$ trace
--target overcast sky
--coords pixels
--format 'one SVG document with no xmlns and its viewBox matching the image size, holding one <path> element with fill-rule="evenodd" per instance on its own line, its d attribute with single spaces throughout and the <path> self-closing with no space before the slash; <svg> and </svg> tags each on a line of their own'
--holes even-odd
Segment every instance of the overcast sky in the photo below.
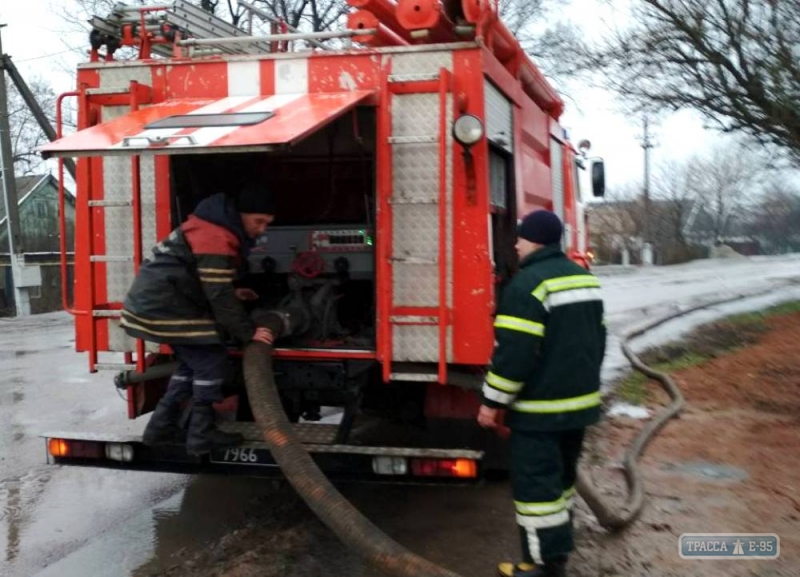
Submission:
<svg viewBox="0 0 800 577">
<path fill-rule="evenodd" d="M 69 51 L 77 47 L 88 50 L 88 40 L 84 34 L 63 34 L 68 25 L 58 16 L 61 11 L 74 5 L 73 0 L 3 0 L 0 6 L 0 23 L 9 24 L 2 32 L 3 51 L 11 56 L 25 78 L 43 77 L 50 81 L 57 93 L 72 90 L 74 78 L 69 72 L 82 57 Z M 574 143 L 584 138 L 592 141 L 591 155 L 604 156 L 609 189 L 631 182 L 641 182 L 643 177 L 643 152 L 641 148 L 641 118 L 626 117 L 614 96 L 606 91 L 572 82 L 566 86 L 570 97 L 567 101 L 567 111 L 562 120 Z M 693 112 L 682 112 L 661 118 L 652 128 L 653 138 L 658 146 L 652 151 L 653 167 L 661 160 L 681 159 L 704 150 L 723 138 L 715 133 L 704 129 L 700 118 Z M 588 37 L 596 37 L 624 16 L 610 8 L 608 3 L 595 0 L 574 0 L 573 5 L 558 16 L 582 27 Z"/>
</svg>

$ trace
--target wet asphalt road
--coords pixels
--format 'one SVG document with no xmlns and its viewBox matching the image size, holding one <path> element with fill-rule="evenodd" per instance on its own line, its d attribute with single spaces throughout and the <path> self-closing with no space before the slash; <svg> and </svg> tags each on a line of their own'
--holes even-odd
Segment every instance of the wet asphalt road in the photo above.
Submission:
<svg viewBox="0 0 800 577">
<path fill-rule="evenodd" d="M 88 374 L 85 356 L 75 353 L 71 319 L 63 312 L 21 319 L 0 319 L 0 575 L 4 577 L 49 576 L 149 576 L 172 565 L 179 556 L 187 555 L 244 523 L 254 499 L 267 497 L 273 489 L 271 483 L 254 479 L 174 475 L 47 465 L 44 441 L 37 435 L 45 431 L 72 430 L 140 432 L 145 421 L 128 422 L 125 403 L 118 395 L 108 373 Z M 446 563 L 472 555 L 486 557 L 487 561 L 514 553 L 516 545 L 508 488 L 500 482 L 482 487 L 462 490 L 372 487 L 349 490 L 363 512 L 412 549 Z M 776 289 L 769 299 L 785 297 L 799 298 L 800 257 L 695 263 L 688 265 L 631 272 L 612 270 L 602 273 L 610 331 L 616 334 L 677 307 L 741 292 L 753 293 L 772 287 Z M 625 364 L 612 338 L 603 374 L 609 379 Z M 485 543 L 485 551 L 477 550 L 466 541 L 454 547 L 454 537 L 468 525 L 475 542 Z M 664 339 L 688 327 L 688 323 L 663 328 L 657 338 Z M 765 306 L 764 298 L 751 306 Z"/>
</svg>

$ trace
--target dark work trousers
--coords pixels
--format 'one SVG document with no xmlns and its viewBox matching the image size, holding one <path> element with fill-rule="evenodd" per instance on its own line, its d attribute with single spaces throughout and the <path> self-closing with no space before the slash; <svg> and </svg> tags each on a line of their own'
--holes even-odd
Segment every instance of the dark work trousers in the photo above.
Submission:
<svg viewBox="0 0 800 577">
<path fill-rule="evenodd" d="M 577 464 L 584 436 L 584 429 L 547 432 L 513 430 L 511 436 L 511 466 L 512 488 L 522 543 L 523 561 L 540 565 L 568 554 L 573 548 L 572 517 L 571 513 Z"/>
<path fill-rule="evenodd" d="M 221 345 L 171 345 L 179 363 L 169 382 L 167 391 L 164 396 L 165 403 L 179 403 L 191 397 L 196 404 L 209 404 L 223 400 L 222 387 L 225 376 L 228 358 L 227 349 Z"/>
</svg>

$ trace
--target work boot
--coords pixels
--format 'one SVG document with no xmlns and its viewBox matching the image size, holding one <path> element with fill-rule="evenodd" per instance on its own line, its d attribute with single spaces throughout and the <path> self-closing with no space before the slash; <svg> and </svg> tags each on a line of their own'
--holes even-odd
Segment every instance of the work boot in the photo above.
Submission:
<svg viewBox="0 0 800 577">
<path fill-rule="evenodd" d="M 179 422 L 181 414 L 181 408 L 179 403 L 162 398 L 157 405 L 143 433 L 142 441 L 145 446 L 157 446 L 175 444 L 183 444 L 186 440 L 186 432 L 180 427 Z"/>
<path fill-rule="evenodd" d="M 235 433 L 226 433 L 218 429 L 215 424 L 215 413 L 212 405 L 199 405 L 195 404 L 192 408 L 186 445 L 187 453 L 194 455 L 202 455 L 214 450 L 226 449 L 240 445 L 244 440 L 241 434 Z"/>
<path fill-rule="evenodd" d="M 562 558 L 557 558 L 552 561 L 545 562 L 544 566 L 527 563 L 519 563 L 515 565 L 509 562 L 501 563 L 498 566 L 498 574 L 502 577 L 566 577 L 566 557 Z"/>
<path fill-rule="evenodd" d="M 498 565 L 498 574 L 502 577 L 546 577 L 543 567 L 527 563 L 520 563 L 516 565 L 510 562 L 505 562 Z"/>
<path fill-rule="evenodd" d="M 568 557 L 565 555 L 546 560 L 544 567 L 546 577 L 566 577 L 566 568 Z"/>
</svg>

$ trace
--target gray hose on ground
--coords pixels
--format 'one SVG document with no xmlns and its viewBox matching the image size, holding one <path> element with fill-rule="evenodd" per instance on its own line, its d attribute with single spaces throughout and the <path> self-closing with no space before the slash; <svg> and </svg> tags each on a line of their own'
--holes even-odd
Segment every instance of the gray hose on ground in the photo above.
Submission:
<svg viewBox="0 0 800 577">
<path fill-rule="evenodd" d="M 638 465 L 638 460 L 651 440 L 666 424 L 669 420 L 679 414 L 684 405 L 684 398 L 674 381 L 668 374 L 655 370 L 643 363 L 630 347 L 630 341 L 667 322 L 699 310 L 749 297 L 757 296 L 772 291 L 765 291 L 755 294 L 742 294 L 695 306 L 660 318 L 625 335 L 621 347 L 624 354 L 634 368 L 658 382 L 671 398 L 670 404 L 665 407 L 661 413 L 646 425 L 636 438 L 623 459 L 623 470 L 628 492 L 628 502 L 622 507 L 613 507 L 604 502 L 584 473 L 579 470 L 576 482 L 576 489 L 595 515 L 601 526 L 611 530 L 621 530 L 637 519 L 640 514 L 644 503 L 645 495 L 642 478 Z"/>
<path fill-rule="evenodd" d="M 424 577 L 460 577 L 455 573 L 440 567 L 412 553 L 391 539 L 358 511 L 344 498 L 319 469 L 296 436 L 283 410 L 274 379 L 271 356 L 272 346 L 251 341 L 244 350 L 244 379 L 252 411 L 273 456 L 287 479 L 316 515 L 344 542 L 376 567 L 390 575 Z M 259 316 L 257 324 L 271 329 L 275 335 L 280 334 L 285 320 L 268 313 Z"/>
<path fill-rule="evenodd" d="M 155 365 L 147 368 L 144 372 L 140 373 L 135 370 L 120 372 L 115 380 L 121 388 L 130 384 L 133 384 L 170 377 L 174 372 L 178 366 L 178 362 L 173 361 Z"/>
</svg>

